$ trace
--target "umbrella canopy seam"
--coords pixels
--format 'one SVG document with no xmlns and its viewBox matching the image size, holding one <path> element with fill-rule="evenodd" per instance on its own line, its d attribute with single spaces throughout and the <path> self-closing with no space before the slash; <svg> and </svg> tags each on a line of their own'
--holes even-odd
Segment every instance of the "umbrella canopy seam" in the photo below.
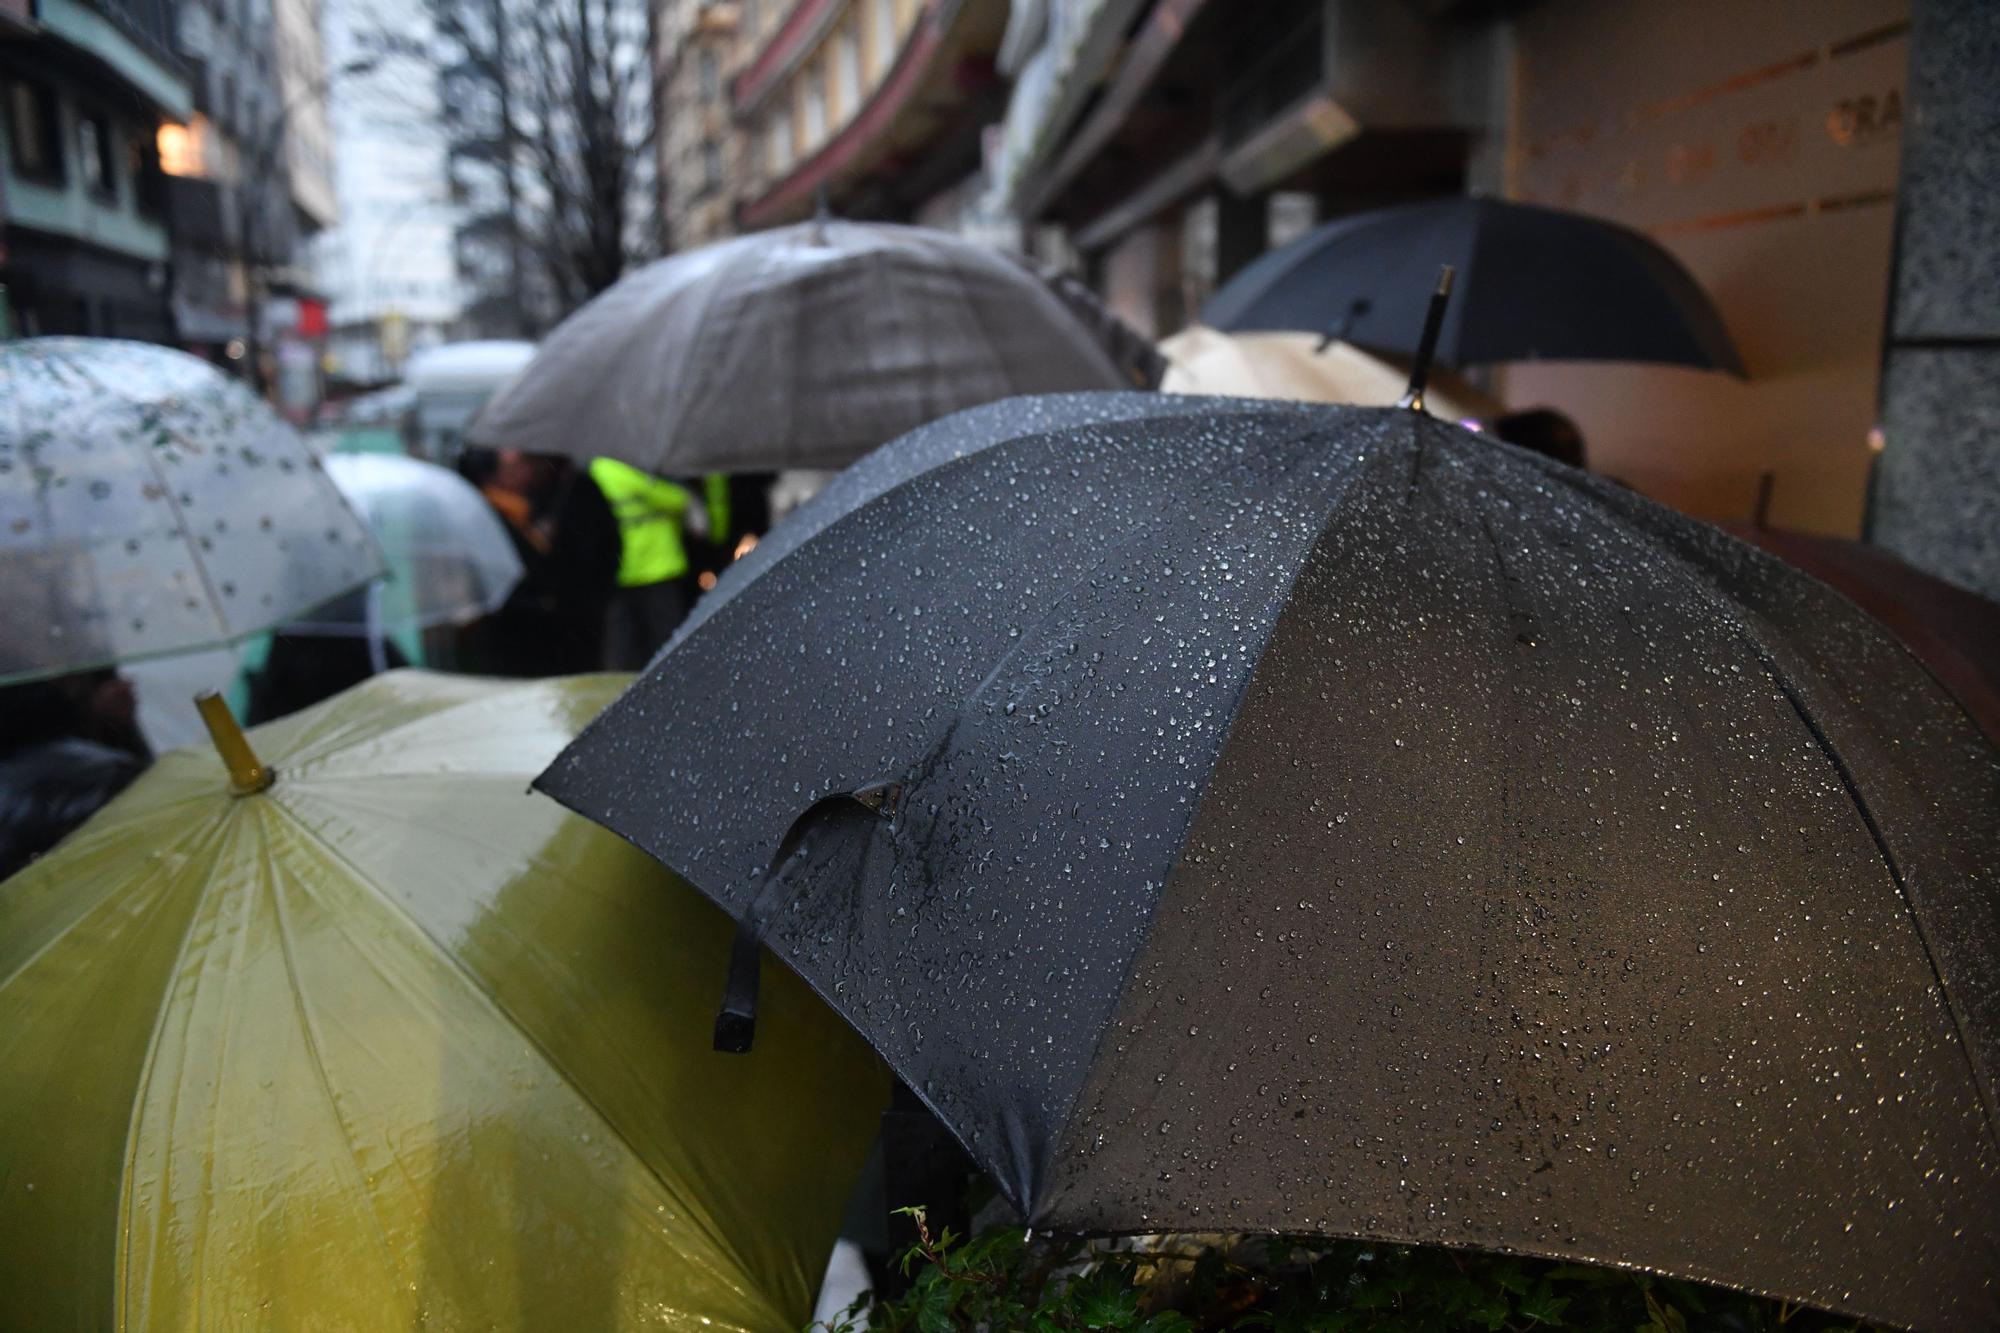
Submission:
<svg viewBox="0 0 2000 1333">
<path fill-rule="evenodd" d="M 220 593 L 193 543 L 194 535 L 187 523 L 178 499 L 151 448 L 141 445 L 146 459 L 173 511 L 192 561 L 209 595 L 210 609 L 228 643 L 256 633 L 267 626 L 251 627 L 233 634 L 223 614 Z M 376 574 L 363 582 L 379 577 L 386 571 L 386 561 L 370 526 L 320 466 L 312 468 L 320 486 L 348 513 L 361 533 L 376 567 Z M 108 397 L 137 405 L 138 401 L 121 396 L 106 385 L 87 367 L 70 358 L 68 362 L 77 373 Z M 184 449 L 197 454 L 204 452 L 204 448 L 175 428 L 162 414 L 159 424 L 161 429 L 179 441 Z"/>
<path fill-rule="evenodd" d="M 284 878 L 270 838 L 261 827 L 266 820 L 275 820 L 283 807 L 274 803 L 270 811 L 259 806 L 252 811 L 260 826 L 260 850 L 267 869 L 266 889 L 279 927 L 278 932 L 294 1012 L 301 1028 L 317 1083 L 340 1135 L 354 1179 L 365 1183 L 356 1135 L 336 1093 L 323 1054 L 324 1044 L 316 1017 L 300 983 L 294 930 L 282 886 Z M 367 1210 L 372 1232 L 383 1257 L 385 1267 L 394 1273 L 399 1283 L 407 1284 L 409 1275 L 398 1261 L 373 1207 Z M 129 1273 L 121 1291 L 131 1290 Z M 248 914 L 250 894 L 244 894 Z"/>
<path fill-rule="evenodd" d="M 1340 490 L 1324 504 L 1325 516 L 1305 548 L 1315 550 L 1339 517 L 1368 465 L 1364 459 L 1342 479 Z M 1278 614 L 1264 617 L 1264 630 L 1251 655 L 1251 666 L 1242 676 L 1237 700 L 1249 693 L 1278 624 Z M 1143 943 L 1134 952 L 1125 976 L 1112 993 L 1108 1012 L 1114 1015 L 1123 1009 L 1126 995 L 1139 973 L 1145 950 Z M 1276 609 L 1285 606 L 1309 562 L 1301 558 L 1290 573 L 1273 588 L 1265 604 Z M 1109 1021 L 1101 1027 L 1082 1064 L 1087 1069 L 1096 1066 L 1115 1028 Z M 1072 1118 L 1087 1082 L 1079 1079 L 1057 1118 L 1057 1123 L 1080 1127 L 1081 1119 Z M 1207 800 L 1207 795 L 1189 808 L 1176 843 L 1183 850 Z M 1038 1174 L 1045 1174 L 1048 1163 L 1061 1159 L 1069 1145 L 1067 1133 L 1050 1137 L 1045 1162 L 1039 1165 Z M 1234 714 L 1215 744 L 1210 768 L 1224 755 L 1241 714 Z M 1032 1225 L 1038 1222 L 1042 1199 L 1033 1197 L 1015 1201 Z M 1286 476 L 1291 476 L 1314 461 L 1308 451 L 1301 449 Z M 1169 896 L 1173 870 L 1170 866 L 1166 887 L 1155 899 L 1152 910 L 1156 915 Z M 1289 443 L 1302 443 L 1314 433 L 1308 425 L 1293 433 Z M 1004 662 L 1018 652 L 1018 648 L 1009 651 L 989 674 L 988 682 L 999 675 Z M 979 692 L 968 695 L 968 704 Z"/>
<path fill-rule="evenodd" d="M 474 1000 L 514 1030 L 561 1078 L 576 1104 L 585 1110 L 658 1187 L 663 1195 L 680 1205 L 684 1217 L 692 1218 L 718 1254 L 728 1256 L 735 1264 L 730 1287 L 747 1301 L 766 1305 L 763 1295 L 746 1281 L 748 1266 L 730 1243 L 710 1230 L 707 1209 L 689 1207 L 690 1200 L 665 1177 L 618 1124 L 579 1087 L 568 1064 L 547 1048 L 508 1006 L 480 982 L 459 957 L 379 885 L 373 877 L 272 790 L 268 795 L 271 805 L 303 833 L 332 861 L 341 866 L 372 896 L 390 908 L 392 915 L 430 944 Z M 467 778 L 484 777 L 499 781 L 498 775 L 466 774 Z M 536 799 L 536 793 L 522 792 L 523 799 Z M 432 833 L 453 831 L 432 827 Z"/>
<path fill-rule="evenodd" d="M 140 1141 L 139 1131 L 171 1010 L 164 1004 L 159 1005 L 154 1028 L 142 1057 L 126 1133 L 118 1195 L 116 1271 L 123 1276 L 129 1264 L 132 1215 L 126 1204 L 134 1185 Z M 188 959 L 200 917 L 199 911 L 191 908 L 171 967 L 163 975 L 170 981 L 179 976 Z M 233 825 L 241 809 L 232 809 L 226 819 L 212 826 L 202 841 L 224 842 L 234 833 Z M 114 1314 L 116 1327 L 125 1328 L 130 1324 L 126 1287 L 121 1280 L 116 1293 Z M 219 857 L 210 861 L 210 883 L 219 872 L 223 863 Z M 197 904 L 203 892 L 192 894 Z M 193 830 L 201 833 L 199 824 Z"/>
<path fill-rule="evenodd" d="M 149 442 L 136 442 L 133 447 L 139 450 L 174 515 L 176 527 L 203 586 L 210 616 L 214 619 L 225 643 L 236 638 L 222 611 L 221 595 L 199 554 L 179 499 L 160 466 Z M 66 361 L 76 373 L 108 398 L 123 400 L 121 395 L 115 394 L 84 367 L 71 360 Z M 181 440 L 183 448 L 193 444 L 172 430 L 162 417 L 159 428 Z"/>
</svg>

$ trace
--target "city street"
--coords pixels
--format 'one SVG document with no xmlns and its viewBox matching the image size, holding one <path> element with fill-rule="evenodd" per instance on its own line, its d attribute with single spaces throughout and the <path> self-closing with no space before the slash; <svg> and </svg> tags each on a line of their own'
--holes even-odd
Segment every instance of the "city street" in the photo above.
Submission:
<svg viewBox="0 0 2000 1333">
<path fill-rule="evenodd" d="M 1806 1333 L 2000 1330 L 2000 239 L 1991 228 L 2000 6 L 1974 0 L 573 0 L 0 0 L 0 1329 L 737 1330 L 747 1333 Z"/>
</svg>

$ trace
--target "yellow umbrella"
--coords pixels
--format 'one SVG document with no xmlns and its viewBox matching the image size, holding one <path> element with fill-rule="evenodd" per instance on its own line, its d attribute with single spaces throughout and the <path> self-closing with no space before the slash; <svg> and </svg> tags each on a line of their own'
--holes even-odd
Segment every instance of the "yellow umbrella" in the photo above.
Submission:
<svg viewBox="0 0 2000 1333">
<path fill-rule="evenodd" d="M 1161 342 L 1160 349 L 1170 362 L 1161 386 L 1163 392 L 1268 398 L 1384 407 L 1397 403 L 1407 385 L 1408 370 L 1342 342 L 1333 342 L 1321 352 L 1319 335 L 1289 332 L 1225 333 L 1197 324 Z M 1493 400 L 1433 369 L 1426 402 L 1431 414 L 1451 420 L 1491 420 L 1504 410 Z"/>
<path fill-rule="evenodd" d="M 755 1053 L 724 1057 L 709 1048 L 733 932 L 702 897 L 613 836 L 526 790 L 528 781 L 625 683 L 608 675 L 519 685 L 400 671 L 249 735 L 276 778 L 265 788 L 246 746 L 227 770 L 213 753 L 176 751 L 53 852 L 0 888 L 0 1328 L 799 1328 L 887 1096 L 886 1076 L 865 1046 L 791 974 L 767 959 Z M 225 711 L 211 722 L 221 748 L 244 741 Z"/>
</svg>

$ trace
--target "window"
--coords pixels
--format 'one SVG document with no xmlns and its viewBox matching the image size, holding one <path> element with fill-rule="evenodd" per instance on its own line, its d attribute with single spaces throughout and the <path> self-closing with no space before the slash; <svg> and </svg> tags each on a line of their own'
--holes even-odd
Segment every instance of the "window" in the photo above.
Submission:
<svg viewBox="0 0 2000 1333">
<path fill-rule="evenodd" d="M 804 117 L 802 151 L 810 153 L 820 145 L 826 136 L 827 126 L 827 103 L 824 71 L 816 60 L 803 66 L 800 77 L 804 87 L 803 113 Z"/>
<path fill-rule="evenodd" d="M 719 63 L 712 49 L 703 48 L 698 55 L 699 94 L 703 101 L 712 103 L 720 98 L 720 78 Z"/>
<path fill-rule="evenodd" d="M 77 119 L 78 155 L 82 180 L 87 189 L 103 198 L 115 195 L 117 184 L 114 139 L 110 125 L 100 114 L 82 114 Z"/>
<path fill-rule="evenodd" d="M 712 193 L 721 189 L 723 184 L 723 159 L 721 145 L 713 139 L 707 139 L 702 143 L 702 174 L 704 191 Z"/>
<path fill-rule="evenodd" d="M 52 91 L 44 85 L 17 80 L 7 85 L 8 130 L 10 151 L 15 171 L 23 178 L 46 182 L 60 182 L 63 178 L 64 160 L 58 126 L 58 108 Z"/>
<path fill-rule="evenodd" d="M 127 140 L 126 156 L 128 177 L 134 182 L 134 201 L 141 215 L 154 220 L 165 220 L 168 208 L 165 175 L 161 168 L 156 146 L 145 134 L 139 132 Z"/>
<path fill-rule="evenodd" d="M 842 28 L 835 41 L 834 66 L 836 81 L 836 100 L 835 114 L 843 122 L 854 115 L 860 108 L 862 79 L 860 45 L 855 26 L 850 23 Z"/>
<path fill-rule="evenodd" d="M 792 155 L 792 136 L 788 110 L 780 107 L 774 113 L 766 131 L 766 165 L 771 178 L 783 177 L 790 170 Z"/>
<path fill-rule="evenodd" d="M 156 134 L 156 148 L 161 170 L 169 175 L 187 177 L 204 175 L 204 152 L 208 128 L 208 120 L 197 113 L 186 126 L 169 122 L 161 125 Z"/>
<path fill-rule="evenodd" d="M 871 66 L 877 79 L 883 78 L 895 59 L 898 39 L 894 0 L 872 0 L 869 28 Z"/>
</svg>

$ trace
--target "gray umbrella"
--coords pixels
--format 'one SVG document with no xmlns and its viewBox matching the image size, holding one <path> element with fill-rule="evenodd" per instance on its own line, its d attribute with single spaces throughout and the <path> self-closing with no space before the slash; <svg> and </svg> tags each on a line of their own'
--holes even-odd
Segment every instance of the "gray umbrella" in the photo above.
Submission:
<svg viewBox="0 0 2000 1333">
<path fill-rule="evenodd" d="M 1992 1328 L 2000 1314 L 2000 773 L 1994 752 L 1927 672 L 1853 605 L 1774 559 L 1601 480 L 1409 411 L 1156 398 L 1153 413 L 1080 399 L 981 408 L 888 447 L 791 548 L 750 570 L 538 782 L 682 872 L 806 977 L 870 1039 L 1034 1225 L 1075 1232 L 1277 1230 L 1478 1247 L 1640 1266 L 1934 1329 Z"/>
<path fill-rule="evenodd" d="M 891 438 L 949 412 L 1015 394 L 1129 387 L 1131 383 L 1060 297 L 1026 267 L 995 250 L 936 230 L 828 219 L 733 239 L 662 260 L 626 277 L 558 327 L 529 366 L 487 405 L 468 432 L 472 443 L 587 458 L 607 454 L 660 474 L 841 467 Z"/>
</svg>

